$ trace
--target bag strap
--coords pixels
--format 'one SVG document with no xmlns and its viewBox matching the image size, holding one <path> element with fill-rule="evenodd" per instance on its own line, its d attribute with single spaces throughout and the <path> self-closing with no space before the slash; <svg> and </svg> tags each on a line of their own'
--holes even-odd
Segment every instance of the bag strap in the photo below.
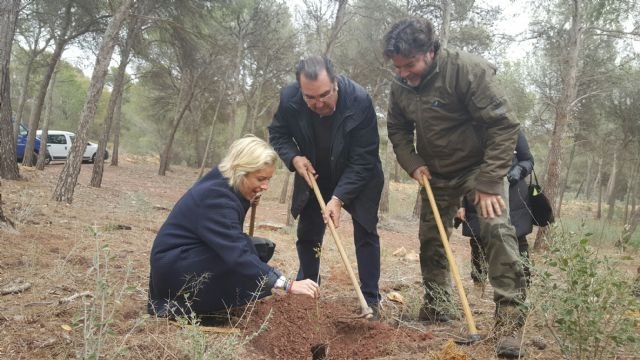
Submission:
<svg viewBox="0 0 640 360">
<path fill-rule="evenodd" d="M 532 168 L 531 175 L 530 173 L 529 186 L 533 185 L 532 184 L 532 183 L 536 185 L 537 186 L 539 186 L 539 184 L 536 173 L 535 174 L 535 169 Z M 532 180 L 536 179 L 535 180 L 535 181 Z"/>
</svg>

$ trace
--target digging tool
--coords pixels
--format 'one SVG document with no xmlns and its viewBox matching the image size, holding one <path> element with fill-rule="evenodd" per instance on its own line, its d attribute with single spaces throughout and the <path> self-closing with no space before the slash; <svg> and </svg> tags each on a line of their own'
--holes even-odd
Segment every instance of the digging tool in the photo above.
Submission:
<svg viewBox="0 0 640 360">
<path fill-rule="evenodd" d="M 422 178 L 423 182 L 437 225 L 441 239 L 449 264 L 454 281 L 456 285 L 463 308 L 469 331 L 469 335 L 468 339 L 461 339 L 454 341 L 459 344 L 470 344 L 480 340 L 481 338 L 477 330 L 467 299 L 455 261 L 449 243 L 448 237 L 442 222 L 430 184 L 427 177 L 423 174 Z"/>
<path fill-rule="evenodd" d="M 361 307 L 361 314 L 355 317 L 360 318 L 370 318 L 374 312 L 367 304 L 351 266 L 341 242 L 340 238 L 331 219 L 327 223 L 327 224 L 338 249 L 342 260 L 346 268 L 352 283 L 356 291 Z M 323 215 L 326 211 L 326 205 L 318 187 L 315 178 L 313 174 L 309 173 L 308 174 L 311 181 L 313 190 L 323 213 Z"/>
<path fill-rule="evenodd" d="M 256 214 L 256 209 L 257 205 L 255 202 L 251 204 L 250 220 L 249 227 L 249 236 L 253 237 L 254 231 L 255 220 Z"/>
</svg>

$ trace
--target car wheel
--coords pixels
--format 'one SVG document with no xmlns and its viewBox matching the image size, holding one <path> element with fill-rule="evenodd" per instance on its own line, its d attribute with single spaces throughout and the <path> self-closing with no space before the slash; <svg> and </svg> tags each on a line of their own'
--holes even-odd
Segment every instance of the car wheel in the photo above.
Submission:
<svg viewBox="0 0 640 360">
<path fill-rule="evenodd" d="M 50 154 L 48 152 L 45 156 L 45 165 L 49 165 L 51 163 L 52 159 Z"/>
<path fill-rule="evenodd" d="M 96 153 L 94 153 L 91 158 L 91 162 L 90 160 L 91 163 L 95 163 L 96 157 Z"/>
</svg>

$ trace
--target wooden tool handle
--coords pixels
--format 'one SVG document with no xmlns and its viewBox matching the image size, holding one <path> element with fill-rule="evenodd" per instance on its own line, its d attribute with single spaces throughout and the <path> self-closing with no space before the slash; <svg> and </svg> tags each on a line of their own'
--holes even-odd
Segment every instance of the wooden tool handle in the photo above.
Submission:
<svg viewBox="0 0 640 360">
<path fill-rule="evenodd" d="M 352 283 L 356 291 L 360 303 L 361 309 L 363 314 L 371 314 L 373 311 L 368 305 L 364 297 L 346 254 L 332 220 L 330 218 L 327 223 L 333 238 L 339 251 L 342 261 L 346 268 Z M 309 173 L 308 174 L 311 181 L 313 190 L 323 213 L 326 215 L 326 205 L 318 187 L 313 174 Z"/>
<path fill-rule="evenodd" d="M 478 333 L 467 299 L 455 261 L 449 243 L 448 237 L 442 222 L 440 214 L 428 179 L 424 174 L 422 177 L 424 187 L 425 187 L 432 211 L 437 224 L 438 229 L 449 264 L 454 281 L 456 285 L 463 308 L 469 331 L 471 336 L 478 335 Z"/>
<path fill-rule="evenodd" d="M 250 218 L 249 231 L 249 236 L 251 236 L 252 237 L 254 233 L 254 229 L 256 213 L 257 204 L 256 203 L 252 203 L 251 206 Z"/>
</svg>

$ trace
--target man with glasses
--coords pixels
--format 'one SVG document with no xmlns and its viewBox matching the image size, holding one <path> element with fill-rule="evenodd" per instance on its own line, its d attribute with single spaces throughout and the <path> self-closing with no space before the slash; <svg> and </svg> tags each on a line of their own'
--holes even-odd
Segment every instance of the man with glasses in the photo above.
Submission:
<svg viewBox="0 0 640 360">
<path fill-rule="evenodd" d="M 320 252 L 326 221 L 332 221 L 336 228 L 340 226 L 340 214 L 343 207 L 351 214 L 359 276 L 363 295 L 374 312 L 374 318 L 379 319 L 379 303 L 380 249 L 377 228 L 379 202 L 384 181 L 379 153 L 379 139 L 376 114 L 371 98 L 361 86 L 345 76 L 337 76 L 332 63 L 327 57 L 311 56 L 300 61 L 296 66 L 296 82 L 287 86 L 281 91 L 280 102 L 269 129 L 269 140 L 288 169 L 296 172 L 291 209 L 292 215 L 299 218 L 296 244 L 300 265 L 296 280 L 309 279 L 319 282 Z M 320 191 L 326 203 L 326 219 L 322 215 L 318 202 L 312 190 L 309 176 L 315 176 Z"/>
<path fill-rule="evenodd" d="M 514 227 L 509 223 L 508 189 L 505 177 L 510 167 L 518 135 L 519 125 L 495 78 L 496 68 L 482 58 L 460 51 L 440 48 L 432 23 L 425 19 L 413 18 L 396 22 L 384 37 L 384 56 L 392 62 L 398 75 L 391 86 L 388 116 L 388 134 L 398 161 L 408 174 L 421 184 L 424 176 L 429 179 L 444 224 L 451 224 L 463 196 L 474 204 L 479 215 L 480 234 L 487 257 L 489 280 L 494 289 L 494 301 L 496 305 L 497 355 L 516 359 L 522 355 L 520 346 L 521 334 L 520 330 L 524 322 L 525 279 L 518 251 Z M 453 318 L 445 304 L 449 303 L 450 285 L 448 265 L 435 220 L 423 189 L 419 232 L 421 270 L 425 289 L 424 303 L 419 313 L 419 319 L 431 322 L 445 322 Z"/>
</svg>

